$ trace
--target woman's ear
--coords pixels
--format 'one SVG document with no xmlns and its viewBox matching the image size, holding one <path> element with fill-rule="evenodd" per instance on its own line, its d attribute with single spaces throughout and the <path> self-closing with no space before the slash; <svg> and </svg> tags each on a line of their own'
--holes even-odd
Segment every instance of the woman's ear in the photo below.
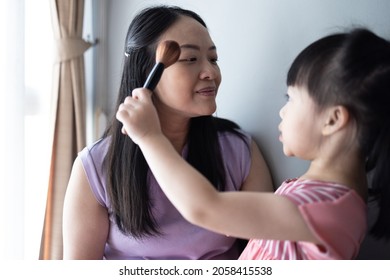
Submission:
<svg viewBox="0 0 390 280">
<path fill-rule="evenodd" d="M 339 105 L 337 106 L 332 106 L 326 109 L 325 112 L 325 123 L 322 131 L 323 135 L 330 135 L 338 131 L 346 126 L 349 120 L 349 111 L 343 106 Z"/>
</svg>

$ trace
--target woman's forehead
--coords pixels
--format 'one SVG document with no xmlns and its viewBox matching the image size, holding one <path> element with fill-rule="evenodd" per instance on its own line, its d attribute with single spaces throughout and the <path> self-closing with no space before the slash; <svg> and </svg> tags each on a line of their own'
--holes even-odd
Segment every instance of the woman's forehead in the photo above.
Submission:
<svg viewBox="0 0 390 280">
<path fill-rule="evenodd" d="M 205 27 L 200 23 L 194 19 L 186 16 L 182 16 L 170 27 L 164 32 L 159 41 L 166 40 L 173 40 L 179 43 L 179 45 L 192 45 L 209 48 L 215 46 L 206 27 Z"/>
</svg>

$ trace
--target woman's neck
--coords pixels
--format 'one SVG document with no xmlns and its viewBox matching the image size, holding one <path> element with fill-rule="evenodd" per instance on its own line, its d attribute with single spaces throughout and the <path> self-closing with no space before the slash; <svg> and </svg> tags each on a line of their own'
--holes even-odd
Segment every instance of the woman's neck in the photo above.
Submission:
<svg viewBox="0 0 390 280">
<path fill-rule="evenodd" d="M 176 150 L 181 153 L 187 141 L 187 137 L 189 129 L 190 120 L 189 118 L 177 117 L 170 116 L 169 118 L 160 116 L 161 129 L 163 133 L 170 141 Z"/>
</svg>

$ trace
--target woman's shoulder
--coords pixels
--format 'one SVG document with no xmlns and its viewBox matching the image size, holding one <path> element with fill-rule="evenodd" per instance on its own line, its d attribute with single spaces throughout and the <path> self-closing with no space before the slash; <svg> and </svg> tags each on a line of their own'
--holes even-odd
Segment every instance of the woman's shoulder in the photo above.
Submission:
<svg viewBox="0 0 390 280">
<path fill-rule="evenodd" d="M 85 147 L 78 155 L 81 160 L 82 164 L 90 186 L 93 193 L 98 202 L 105 207 L 109 207 L 110 205 L 106 191 L 106 173 L 104 169 L 104 161 L 109 145 L 109 138 L 102 138 L 91 144 Z"/>
<path fill-rule="evenodd" d="M 106 138 L 102 138 L 86 146 L 83 150 L 79 152 L 79 156 L 82 157 L 90 156 L 96 160 L 106 155 L 109 145 L 109 140 L 106 136 Z"/>
<path fill-rule="evenodd" d="M 236 129 L 240 129 L 240 126 L 235 122 L 231 120 L 224 118 L 217 117 L 213 116 L 212 119 L 214 123 L 216 126 L 217 130 L 227 130 Z"/>
<path fill-rule="evenodd" d="M 78 156 L 81 160 L 85 170 L 93 172 L 92 171 L 96 172 L 100 174 L 103 172 L 104 161 L 109 147 L 109 142 L 110 144 L 109 138 L 102 138 L 86 146 L 83 150 L 78 153 Z"/>
<path fill-rule="evenodd" d="M 228 119 L 213 117 L 213 119 L 215 126 L 217 130 L 220 141 L 226 142 L 239 143 L 245 143 L 246 146 L 250 145 L 251 139 L 252 139 L 250 134 L 245 131 L 236 123 Z"/>
</svg>

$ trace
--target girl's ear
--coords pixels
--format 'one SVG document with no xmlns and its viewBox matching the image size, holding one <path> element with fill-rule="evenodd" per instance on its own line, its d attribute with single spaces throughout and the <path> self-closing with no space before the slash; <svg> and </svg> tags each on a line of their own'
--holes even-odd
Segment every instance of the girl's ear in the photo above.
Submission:
<svg viewBox="0 0 390 280">
<path fill-rule="evenodd" d="M 323 135 L 330 135 L 338 131 L 346 126 L 349 120 L 349 113 L 347 109 L 343 106 L 340 105 L 336 106 L 332 106 L 326 109 L 325 114 L 325 123 L 322 130 Z"/>
</svg>

